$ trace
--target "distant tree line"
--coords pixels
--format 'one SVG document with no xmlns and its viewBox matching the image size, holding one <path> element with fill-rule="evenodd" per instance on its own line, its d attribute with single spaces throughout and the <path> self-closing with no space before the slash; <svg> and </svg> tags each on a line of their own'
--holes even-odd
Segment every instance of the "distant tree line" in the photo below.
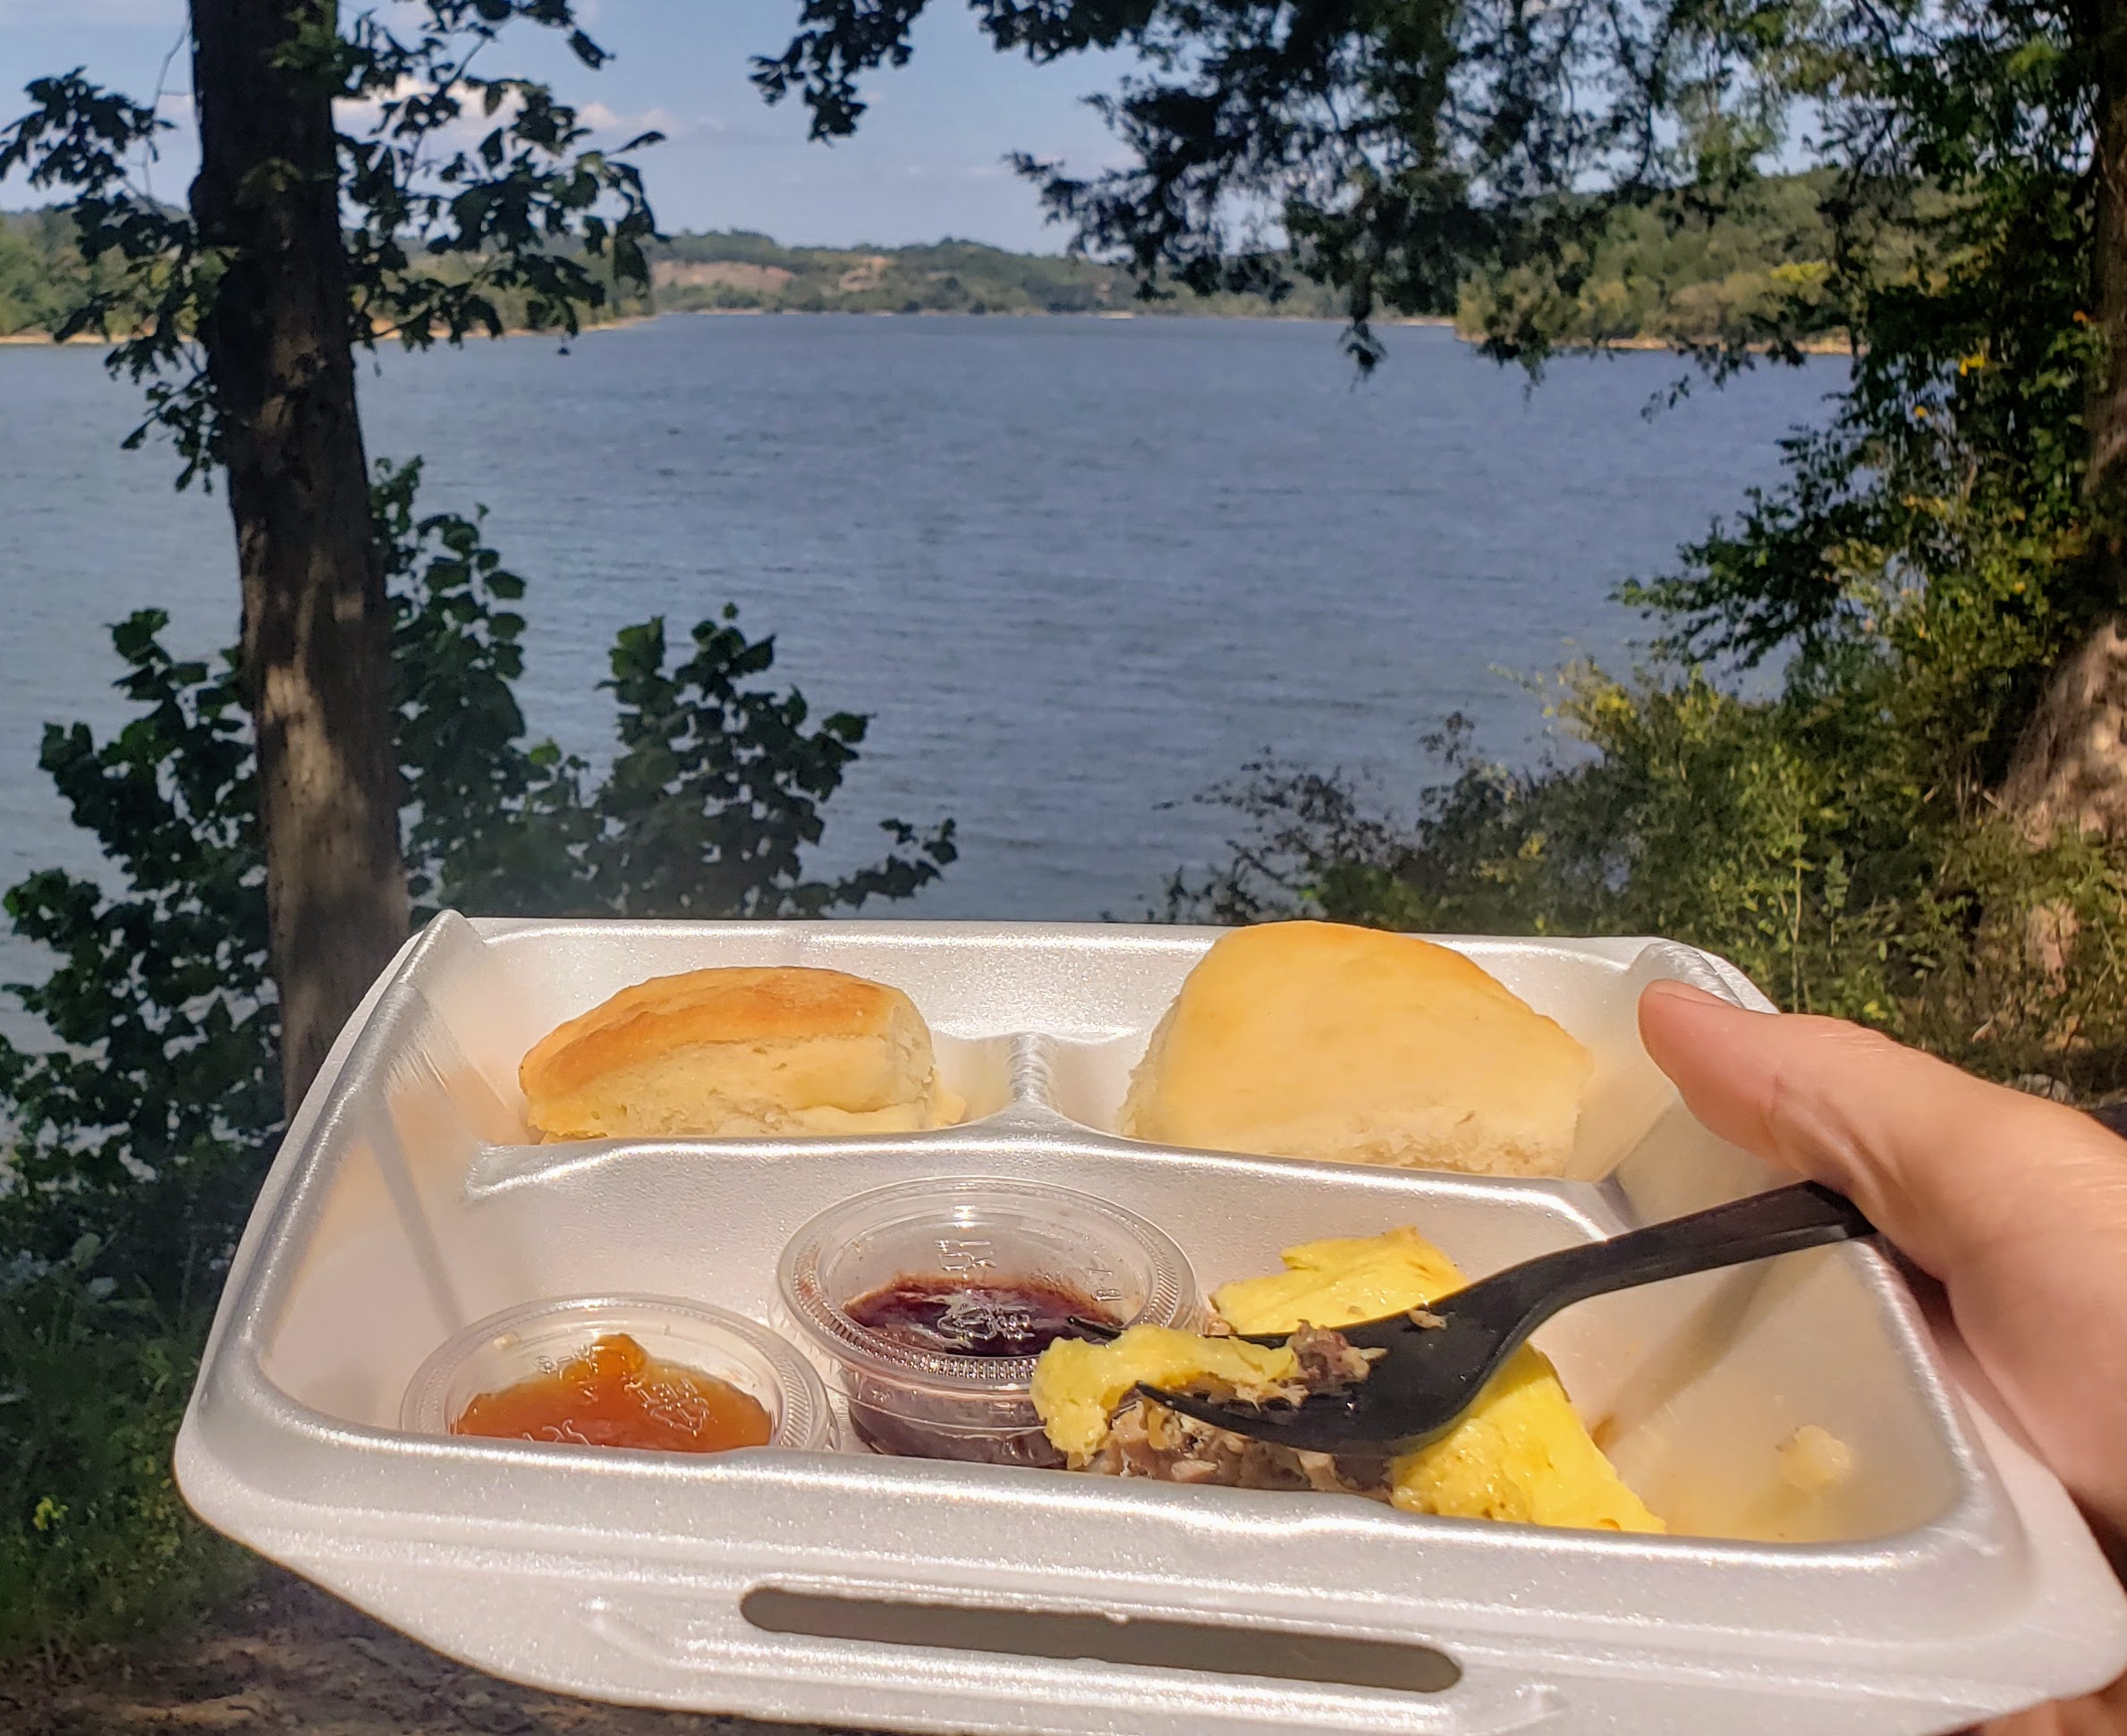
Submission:
<svg viewBox="0 0 2127 1736">
<path fill-rule="evenodd" d="M 1820 291 L 1831 277 L 1832 233 L 1821 212 L 1821 176 L 1797 175 L 1768 181 L 1750 205 L 1706 214 L 1680 200 L 1615 211 L 1566 287 L 1558 272 L 1523 266 L 1470 275 L 1455 296 L 1436 295 L 1423 311 L 1454 318 L 1467 335 L 1483 335 L 1510 310 L 1542 320 L 1563 343 L 1751 343 L 1780 316 L 1791 319 L 1796 290 Z M 1079 256 L 1024 254 L 960 239 L 911 247 L 788 248 L 757 232 L 679 233 L 648 248 L 654 282 L 648 292 L 620 292 L 583 317 L 588 325 L 656 311 L 730 311 L 1090 315 L 1118 312 L 1341 318 L 1344 308 L 1335 291 L 1301 278 L 1270 292 L 1238 291 L 1143 296 L 1129 267 Z M 53 211 L 0 215 L 0 336 L 51 331 L 74 304 L 85 275 L 68 219 Z M 1822 321 L 1813 335 L 1835 344 L 1844 336 L 1835 297 L 1818 294 Z M 497 301 L 506 324 L 529 324 L 506 294 Z"/>
<path fill-rule="evenodd" d="M 80 290 L 86 275 L 74 242 L 72 216 L 57 207 L 16 214 L 0 213 L 0 336 L 55 330 L 80 299 Z"/>
<path fill-rule="evenodd" d="M 114 334 L 136 330 L 151 309 L 115 259 L 106 259 L 93 267 L 84 264 L 71 210 L 58 207 L 0 214 L 0 339 L 53 334 L 82 306 L 101 298 Z M 606 300 L 578 310 L 579 326 L 602 326 L 649 312 L 652 304 L 645 287 L 615 281 L 607 261 L 577 257 L 576 261 L 603 287 Z M 521 331 L 547 323 L 534 318 L 531 288 L 483 284 L 479 289 L 504 330 Z M 478 261 L 448 255 L 420 262 L 420 277 L 470 287 L 480 268 Z"/>
<path fill-rule="evenodd" d="M 1840 241 L 1832 216 L 1838 193 L 1833 171 L 1766 178 L 1731 191 L 1716 207 L 1682 191 L 1612 208 L 1590 239 L 1570 234 L 1555 249 L 1509 266 L 1498 263 L 1465 279 L 1457 301 L 1457 328 L 1475 342 L 1509 335 L 1517 344 L 1582 349 L 1614 345 L 1718 352 L 1789 346 L 1806 349 L 1846 347 L 1850 312 L 1835 263 Z"/>
</svg>

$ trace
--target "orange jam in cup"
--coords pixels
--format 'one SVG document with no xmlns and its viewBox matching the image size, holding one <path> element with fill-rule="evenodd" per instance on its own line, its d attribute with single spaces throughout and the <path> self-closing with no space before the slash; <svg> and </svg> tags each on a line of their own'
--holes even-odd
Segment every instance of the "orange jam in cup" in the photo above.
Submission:
<svg viewBox="0 0 2127 1736">
<path fill-rule="evenodd" d="M 686 1367 L 652 1358 L 632 1336 L 617 1333 L 606 1334 L 549 1370 L 471 1400 L 449 1427 L 453 1435 L 670 1452 L 712 1452 L 768 1444 L 775 1427 L 768 1412 L 755 1398 L 727 1381 Z"/>
</svg>

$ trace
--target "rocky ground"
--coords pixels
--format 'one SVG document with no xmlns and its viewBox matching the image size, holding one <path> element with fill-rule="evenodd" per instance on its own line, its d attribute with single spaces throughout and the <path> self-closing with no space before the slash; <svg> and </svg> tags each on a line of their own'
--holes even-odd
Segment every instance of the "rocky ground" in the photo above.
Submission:
<svg viewBox="0 0 2127 1736">
<path fill-rule="evenodd" d="M 271 1571 L 208 1632 L 182 1646 L 81 1678 L 57 1680 L 35 1672 L 0 1680 L 0 1730 L 11 1736 L 122 1736 L 133 1732 L 301 1732 L 305 1736 L 828 1736 L 812 1727 L 602 1706 L 519 1687 L 456 1664 L 290 1576 Z"/>
</svg>

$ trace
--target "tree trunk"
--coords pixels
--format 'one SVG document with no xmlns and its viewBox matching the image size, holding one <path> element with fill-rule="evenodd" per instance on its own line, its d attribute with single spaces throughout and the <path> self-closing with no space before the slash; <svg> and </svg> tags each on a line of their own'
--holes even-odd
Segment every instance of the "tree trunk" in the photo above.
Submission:
<svg viewBox="0 0 2127 1736">
<path fill-rule="evenodd" d="M 2063 830 L 2106 838 L 2127 837 L 2127 635 L 2117 619 L 2105 622 L 2053 671 L 2037 707 L 2026 722 L 1999 793 L 1999 800 L 2034 846 L 2044 846 Z"/>
<path fill-rule="evenodd" d="M 2092 558 L 2099 563 L 2103 594 L 2127 605 L 2127 560 L 2121 543 L 2127 509 L 2127 0 L 2082 0 L 2072 13 L 2080 48 L 2089 56 L 2095 89 L 2092 302 L 2106 351 L 2088 398 L 2085 427 L 2090 443 L 2083 487 L 2099 532 Z M 2034 843 L 2045 843 L 2064 828 L 2110 838 L 2127 838 L 2127 618 L 2108 619 L 2055 668 L 2012 758 L 1999 798 Z"/>
<path fill-rule="evenodd" d="M 256 733 L 273 974 L 279 995 L 284 1101 L 292 1114 L 345 1019 L 407 933 L 407 899 L 398 834 L 400 792 L 390 707 L 388 604 L 369 507 L 367 464 L 357 411 L 330 87 L 324 78 L 277 62 L 300 34 L 335 29 L 332 0 L 191 0 L 194 84 L 202 163 L 191 201 L 204 243 L 225 250 L 228 265 L 200 329 L 220 428 L 242 585 L 242 660 Z"/>
</svg>

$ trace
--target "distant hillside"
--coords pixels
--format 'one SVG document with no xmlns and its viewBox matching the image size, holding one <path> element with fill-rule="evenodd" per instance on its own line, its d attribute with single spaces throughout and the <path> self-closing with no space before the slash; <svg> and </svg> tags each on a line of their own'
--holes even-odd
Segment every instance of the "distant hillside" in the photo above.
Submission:
<svg viewBox="0 0 2127 1736">
<path fill-rule="evenodd" d="M 1746 211 L 1708 222 L 1663 207 L 1618 213 L 1590 257 L 1472 280 L 1462 288 L 1457 325 L 1470 337 L 1528 320 L 1577 343 L 1750 341 L 1763 316 L 1785 297 L 1814 295 L 1826 275 L 1830 237 L 1817 206 L 1821 190 L 1815 178 L 1797 175 L 1764 183 Z M 677 234 L 652 249 L 653 296 L 618 301 L 606 318 L 656 311 L 1031 314 L 1118 313 L 1339 318 L 1335 297 L 1306 283 L 1275 306 L 1260 297 L 1188 295 L 1140 302 L 1123 267 L 1053 255 L 1024 255 L 962 240 L 895 249 L 791 248 L 749 231 Z M 51 210 L 0 216 L 0 336 L 50 330 L 80 285 L 82 272 L 65 220 Z M 1836 333 L 1836 309 L 1820 309 L 1823 334 Z M 499 311 L 507 323 L 521 317 L 505 300 Z"/>
<path fill-rule="evenodd" d="M 1207 301 L 1189 295 L 1148 303 L 1135 300 L 1129 274 L 1120 267 L 1055 256 L 1019 254 L 961 240 L 892 250 L 788 248 L 753 232 L 677 234 L 653 252 L 655 298 L 658 309 L 1009 314 L 1086 314 L 1115 311 L 1336 317 L 1334 298 L 1315 285 L 1302 285 L 1275 307 L 1258 297 L 1221 296 Z"/>
</svg>

